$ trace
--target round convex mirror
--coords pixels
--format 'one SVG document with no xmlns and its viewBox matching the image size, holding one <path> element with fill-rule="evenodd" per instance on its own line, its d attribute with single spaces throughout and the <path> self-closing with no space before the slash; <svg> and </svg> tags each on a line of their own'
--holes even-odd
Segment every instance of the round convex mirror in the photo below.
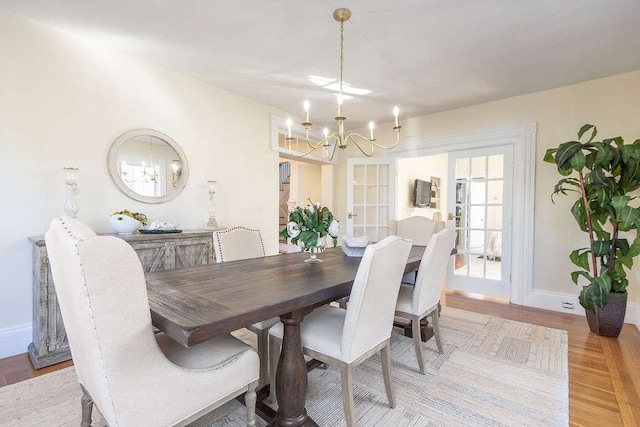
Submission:
<svg viewBox="0 0 640 427">
<path fill-rule="evenodd" d="M 172 199 L 178 195 L 185 187 L 188 176 L 188 164 L 185 156 L 178 144 L 166 135 L 157 131 L 149 129 L 137 129 L 126 132 L 116 139 L 109 150 L 108 161 L 108 169 L 115 184 L 123 193 L 135 200 L 147 203 L 161 203 Z"/>
</svg>

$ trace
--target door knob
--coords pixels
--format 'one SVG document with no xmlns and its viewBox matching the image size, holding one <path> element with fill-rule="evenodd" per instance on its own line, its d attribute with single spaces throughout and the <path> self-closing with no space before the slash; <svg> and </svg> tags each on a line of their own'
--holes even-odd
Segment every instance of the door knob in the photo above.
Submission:
<svg viewBox="0 0 640 427">
<path fill-rule="evenodd" d="M 354 217 L 358 215 L 356 214 L 354 214 L 350 212 L 348 212 L 348 219 L 352 219 Z"/>
</svg>

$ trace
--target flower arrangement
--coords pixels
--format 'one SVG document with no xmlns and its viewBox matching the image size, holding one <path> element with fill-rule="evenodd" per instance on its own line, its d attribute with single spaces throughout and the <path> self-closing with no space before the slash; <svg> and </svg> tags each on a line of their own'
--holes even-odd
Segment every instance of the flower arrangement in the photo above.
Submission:
<svg viewBox="0 0 640 427">
<path fill-rule="evenodd" d="M 337 238 L 339 231 L 339 223 L 334 217 L 331 211 L 326 207 L 322 207 L 319 202 L 313 204 L 310 199 L 311 204 L 304 208 L 299 206 L 289 212 L 289 220 L 285 229 L 280 232 L 280 237 L 285 238 L 290 238 L 293 244 L 300 242 L 305 249 L 319 246 L 318 239 L 328 235 L 333 238 L 334 246 L 337 244 Z"/>
<path fill-rule="evenodd" d="M 137 212 L 131 212 L 125 209 L 125 210 L 115 212 L 111 215 L 123 215 L 128 216 L 137 220 L 143 224 L 141 225 L 146 225 L 148 221 L 147 217 L 145 214 Z"/>
</svg>

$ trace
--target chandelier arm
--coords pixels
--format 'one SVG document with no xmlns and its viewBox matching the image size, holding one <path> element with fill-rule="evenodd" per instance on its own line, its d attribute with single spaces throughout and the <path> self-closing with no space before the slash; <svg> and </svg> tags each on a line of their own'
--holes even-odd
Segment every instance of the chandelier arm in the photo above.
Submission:
<svg viewBox="0 0 640 427">
<path fill-rule="evenodd" d="M 136 178 L 132 179 L 125 178 L 130 173 L 122 171 L 120 175 L 125 175 L 125 177 L 121 177 L 123 181 L 128 183 L 141 182 L 153 182 L 157 183 L 161 180 L 167 183 L 174 181 L 166 178 L 157 172 L 155 168 L 147 167 L 143 167 L 143 173 L 141 178 L 142 180 Z M 153 174 L 147 173 L 145 168 L 149 168 L 153 170 Z"/>
<path fill-rule="evenodd" d="M 319 147 L 317 146 L 313 147 L 313 145 L 309 150 L 299 155 L 297 154 L 294 155 L 297 157 L 305 157 L 311 153 Z"/>
<path fill-rule="evenodd" d="M 333 151 L 332 149 L 331 154 L 328 158 L 328 160 L 330 163 L 333 159 L 335 155 L 338 145 L 339 144 L 335 143 L 333 145 Z"/>
<path fill-rule="evenodd" d="M 297 157 L 304 157 L 308 155 L 318 148 L 330 146 L 329 142 L 332 138 L 335 140 L 334 147 L 332 154 L 329 160 L 332 160 L 335 153 L 335 147 L 337 146 L 338 136 L 337 132 L 332 133 L 334 134 L 329 135 L 317 144 L 313 144 L 307 137 L 307 143 L 311 148 L 307 151 L 299 155 L 294 155 Z M 290 151 L 292 154 L 291 150 Z"/>
<path fill-rule="evenodd" d="M 122 177 L 121 178 L 124 182 L 131 183 L 139 181 L 136 179 L 130 179 L 132 180 L 127 179 L 126 180 L 126 175 L 128 175 L 128 172 L 121 171 L 121 175 L 124 175 L 125 177 L 120 176 Z"/>
<path fill-rule="evenodd" d="M 329 140 L 334 136 L 333 135 L 329 135 L 324 138 L 316 144 L 312 143 L 309 137 L 308 131 L 307 129 L 306 136 L 306 141 L 309 147 L 311 147 L 311 151 L 312 151 L 324 145 L 325 147 Z"/>
<path fill-rule="evenodd" d="M 366 141 L 372 145 L 373 146 L 383 149 L 390 149 L 394 148 L 399 144 L 400 138 L 400 133 L 399 129 L 396 129 L 396 137 L 397 135 L 396 142 L 392 145 L 382 145 L 375 142 L 375 139 L 373 142 L 371 139 L 364 136 L 358 133 L 354 132 L 350 133 L 347 138 L 354 142 L 356 140 L 352 137 L 357 137 L 362 139 Z"/>
<path fill-rule="evenodd" d="M 367 157 L 372 157 L 374 153 L 373 147 L 373 145 L 370 153 L 366 152 L 360 145 L 356 139 L 353 137 L 355 136 L 359 137 L 364 140 L 370 142 L 368 139 L 356 133 L 350 133 L 345 139 L 349 140 L 354 143 L 355 146 Z"/>
<path fill-rule="evenodd" d="M 320 144 L 316 145 L 312 144 L 309 139 L 307 134 L 306 139 L 307 143 L 311 148 L 307 151 L 301 154 L 295 154 L 291 148 L 291 142 L 288 143 L 289 154 L 294 156 L 297 157 L 305 157 L 319 147 Z M 289 139 L 293 140 L 293 137 Z"/>
<path fill-rule="evenodd" d="M 388 146 L 384 146 L 376 143 L 375 141 L 371 141 L 372 145 L 382 149 L 392 149 L 398 146 L 398 145 L 400 141 L 400 130 L 398 129 L 396 129 L 396 142 L 392 145 Z"/>
</svg>

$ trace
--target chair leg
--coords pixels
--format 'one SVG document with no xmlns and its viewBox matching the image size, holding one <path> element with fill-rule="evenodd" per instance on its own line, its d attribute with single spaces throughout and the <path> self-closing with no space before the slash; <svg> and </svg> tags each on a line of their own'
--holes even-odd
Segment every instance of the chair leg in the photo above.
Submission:
<svg viewBox="0 0 640 427">
<path fill-rule="evenodd" d="M 257 337 L 258 343 L 258 350 L 260 362 L 259 381 L 259 387 L 266 385 L 269 380 L 269 336 L 268 329 L 258 331 Z"/>
<path fill-rule="evenodd" d="M 418 361 L 419 368 L 421 373 L 425 374 L 424 362 L 423 349 L 421 339 L 421 334 L 420 319 L 416 317 L 411 319 L 412 328 L 412 332 L 417 361 Z"/>
<path fill-rule="evenodd" d="M 280 350 L 280 346 L 274 337 L 269 336 L 269 355 L 271 368 L 270 371 L 270 393 L 268 399 L 265 401 L 269 404 L 273 404 L 277 402 L 276 393 L 276 374 L 279 356 Z"/>
<path fill-rule="evenodd" d="M 81 427 L 91 427 L 92 421 L 92 416 L 93 402 L 92 398 L 82 384 L 81 387 L 83 394 L 81 398 L 81 406 L 82 414 L 81 423 Z"/>
<path fill-rule="evenodd" d="M 353 404 L 353 394 L 352 371 L 352 366 L 348 364 L 341 362 L 341 380 L 342 392 L 343 406 L 345 415 L 345 419 L 347 427 L 356 427 L 356 422 Z"/>
<path fill-rule="evenodd" d="M 248 389 L 245 395 L 245 402 L 247 413 L 247 427 L 254 427 L 256 423 L 255 412 L 257 397 L 256 388 L 258 385 L 257 381 L 248 385 Z"/>
<path fill-rule="evenodd" d="M 381 350 L 382 368 L 386 392 L 388 398 L 389 404 L 391 408 L 395 408 L 396 404 L 393 388 L 392 381 L 391 364 L 390 341 L 388 340 L 386 346 Z"/>
<path fill-rule="evenodd" d="M 439 324 L 439 316 L 437 310 L 436 310 L 431 313 L 432 324 L 437 346 L 439 353 L 443 353 L 443 351 L 440 333 Z"/>
</svg>

